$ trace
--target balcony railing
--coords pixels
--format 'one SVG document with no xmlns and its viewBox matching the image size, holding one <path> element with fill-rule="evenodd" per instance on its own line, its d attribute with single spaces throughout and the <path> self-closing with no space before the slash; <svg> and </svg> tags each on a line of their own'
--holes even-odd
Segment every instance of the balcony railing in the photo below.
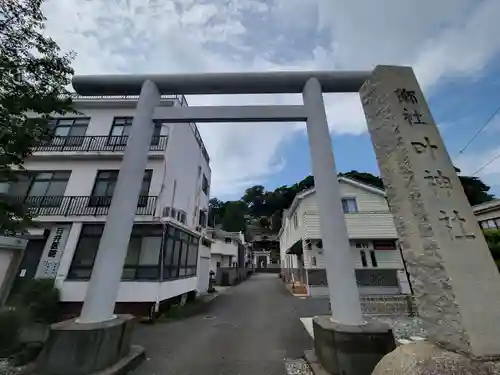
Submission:
<svg viewBox="0 0 500 375">
<path fill-rule="evenodd" d="M 57 136 L 44 143 L 35 147 L 33 151 L 57 152 L 68 151 L 77 151 L 86 152 L 107 151 L 111 152 L 120 151 L 124 151 L 126 145 L 128 140 L 128 136 Z M 167 144 L 168 136 L 153 136 L 150 145 L 150 151 L 161 151 L 165 150 Z"/>
<path fill-rule="evenodd" d="M 106 196 L 50 196 L 38 197 L 35 196 L 31 197 L 9 197 L 14 201 L 16 201 L 25 206 L 28 211 L 34 216 L 96 216 L 107 215 L 110 207 L 112 197 Z M 136 215 L 153 215 L 155 212 L 157 196 L 140 196 L 138 202 L 136 211 Z"/>
</svg>

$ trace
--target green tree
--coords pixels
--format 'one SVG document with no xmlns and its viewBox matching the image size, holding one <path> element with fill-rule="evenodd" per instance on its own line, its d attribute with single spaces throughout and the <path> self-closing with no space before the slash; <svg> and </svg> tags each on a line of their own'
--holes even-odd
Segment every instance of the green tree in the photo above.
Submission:
<svg viewBox="0 0 500 375">
<path fill-rule="evenodd" d="M 222 229 L 228 231 L 233 232 L 246 231 L 246 221 L 245 216 L 247 212 L 247 207 L 245 203 L 241 201 L 230 201 L 225 203 L 224 214 L 222 218 Z"/>
<path fill-rule="evenodd" d="M 500 267 L 500 230 L 498 229 L 487 229 L 485 230 L 484 231 L 484 236 L 491 252 L 493 258 L 498 267 Z"/>
<path fill-rule="evenodd" d="M 65 88 L 69 85 L 73 71 L 70 65 L 74 55 L 61 52 L 55 41 L 43 34 L 45 18 L 41 10 L 42 0 L 0 0 L 0 182 L 15 180 L 15 171 L 23 168 L 23 160 L 31 154 L 32 148 L 49 137 L 48 119 L 55 114 L 61 115 L 72 111 L 71 93 Z M 6 233 L 17 232 L 30 223 L 30 216 L 18 202 L 4 198 L 0 200 L 0 229 Z"/>
<path fill-rule="evenodd" d="M 490 187 L 482 182 L 479 178 L 475 177 L 465 176 L 459 176 L 460 181 L 467 197 L 469 202 L 472 206 L 492 200 L 494 196 L 488 193 Z"/>
</svg>

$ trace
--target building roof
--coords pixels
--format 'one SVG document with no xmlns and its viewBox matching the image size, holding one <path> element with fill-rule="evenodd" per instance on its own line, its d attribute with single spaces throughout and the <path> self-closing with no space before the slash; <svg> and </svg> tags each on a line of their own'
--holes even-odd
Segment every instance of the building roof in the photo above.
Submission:
<svg viewBox="0 0 500 375">
<path fill-rule="evenodd" d="M 338 179 L 339 182 L 343 182 L 348 184 L 365 190 L 379 195 L 386 196 L 384 190 L 375 187 L 353 179 L 340 176 Z M 306 197 L 310 195 L 315 193 L 315 188 L 313 187 L 303 191 L 296 195 L 290 207 L 287 212 L 288 218 L 293 214 L 297 207 L 299 202 Z"/>
<path fill-rule="evenodd" d="M 385 197 L 386 195 L 384 190 L 378 188 L 373 186 L 354 179 L 341 176 L 337 177 L 339 182 L 343 182 L 356 187 L 363 189 L 372 193 L 380 195 Z M 312 187 L 301 192 L 296 195 L 291 205 L 288 209 L 284 211 L 284 216 L 291 217 L 297 208 L 301 200 L 315 193 L 315 189 L 316 188 Z M 278 233 L 278 237 L 280 237 L 283 231 L 284 225 L 283 224 Z"/>
<path fill-rule="evenodd" d="M 472 206 L 472 211 L 473 209 L 474 214 L 478 214 L 490 211 L 496 210 L 500 210 L 500 199 L 496 199 L 491 201 L 486 202 L 476 205 Z"/>
</svg>

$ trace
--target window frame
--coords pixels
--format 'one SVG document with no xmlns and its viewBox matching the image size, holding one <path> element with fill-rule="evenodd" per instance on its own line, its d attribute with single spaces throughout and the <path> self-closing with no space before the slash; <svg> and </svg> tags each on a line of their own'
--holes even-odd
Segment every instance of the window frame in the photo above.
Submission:
<svg viewBox="0 0 500 375">
<path fill-rule="evenodd" d="M 107 142 L 108 145 L 117 146 L 126 146 L 128 139 L 130 135 L 130 130 L 132 126 L 134 117 L 132 116 L 115 116 L 113 120 L 110 130 Z M 154 125 L 153 133 L 150 144 L 150 146 L 157 146 L 159 143 L 162 128 L 164 120 L 153 120 L 153 127 Z M 119 127 L 123 128 L 120 135 L 113 134 L 114 130 Z M 124 123 L 116 123 L 122 121 Z"/>
<path fill-rule="evenodd" d="M 165 242 L 164 248 L 168 250 L 170 241 L 172 252 L 165 251 L 164 258 L 162 263 L 164 268 L 163 273 L 163 281 L 167 281 L 185 278 L 195 277 L 197 273 L 197 267 L 199 255 L 199 237 L 171 225 L 170 225 L 164 240 Z M 196 263 L 192 263 L 193 259 L 195 259 Z M 194 257 L 190 252 L 194 252 Z"/>
<path fill-rule="evenodd" d="M 91 118 L 89 117 L 58 117 L 56 118 L 51 118 L 48 122 L 48 127 L 50 128 L 51 134 L 49 144 L 56 146 L 60 146 L 64 148 L 66 146 L 82 146 Z M 72 135 L 71 133 L 74 128 L 86 128 L 82 135 Z M 56 135 L 56 131 L 61 128 L 69 128 L 68 135 Z M 72 121 L 72 123 L 68 125 L 60 125 L 60 121 Z M 86 123 L 76 124 L 77 121 L 86 121 Z"/>
<path fill-rule="evenodd" d="M 209 186 L 208 179 L 204 173 L 203 172 L 202 181 L 202 190 L 208 197 L 209 193 Z"/>
<path fill-rule="evenodd" d="M 59 207 L 62 203 L 72 171 L 70 170 L 61 170 L 45 171 L 39 170 L 41 171 L 30 171 L 27 173 L 20 173 L 17 180 L 13 181 L 9 181 L 9 187 L 7 191 L 7 195 L 10 196 L 20 197 L 23 203 L 27 203 L 32 207 Z M 51 185 L 56 182 L 64 182 L 64 188 L 61 194 L 55 195 L 48 195 Z M 42 183 L 47 183 L 44 194 L 42 195 L 31 195 L 33 187 L 37 182 Z M 26 179 L 23 182 L 26 189 L 22 194 L 15 194 L 14 188 L 19 188 L 20 185 L 16 186 L 20 179 Z M 50 174 L 50 178 L 38 178 L 42 175 L 45 175 Z M 64 174 L 64 178 L 60 176 Z"/>
<path fill-rule="evenodd" d="M 94 183 L 88 205 L 90 207 L 109 207 L 111 203 L 119 173 L 119 170 L 97 170 L 94 181 Z M 149 192 L 153 175 L 153 169 L 146 169 L 144 173 L 139 197 L 137 207 L 146 207 L 148 203 Z M 105 189 L 108 194 L 110 189 L 109 183 L 113 182 L 111 194 L 101 195 L 97 195 L 96 192 L 97 184 L 101 182 L 109 182 Z M 100 175 L 105 173 L 112 173 L 114 177 L 102 178 L 100 180 Z"/>
<path fill-rule="evenodd" d="M 359 208 L 358 206 L 356 197 L 343 197 L 341 200 L 343 212 L 345 214 L 350 214 L 359 213 Z M 351 211 L 350 207 L 349 206 L 349 202 L 354 202 L 354 207 L 355 205 L 354 211 Z"/>
<path fill-rule="evenodd" d="M 163 230 L 163 226 L 152 224 L 134 224 L 131 234 L 128 247 L 131 242 L 139 238 L 141 242 L 141 248 L 137 255 L 135 264 L 124 264 L 121 278 L 121 282 L 134 281 L 158 282 L 160 279 L 160 264 L 163 244 L 162 240 L 164 235 Z M 81 281 L 89 281 L 95 262 L 98 246 L 93 248 L 95 248 L 91 265 L 75 265 L 75 261 L 76 257 L 79 253 L 82 242 L 89 238 L 98 238 L 99 245 L 104 229 L 104 224 L 96 224 L 92 223 L 83 225 L 72 260 L 67 277 L 68 280 Z M 142 248 L 142 243 L 145 238 L 159 238 L 160 240 L 158 251 L 158 259 L 156 264 L 152 265 L 140 265 L 141 257 L 145 248 Z M 82 276 L 73 275 L 75 271 L 87 271 L 88 275 Z M 143 271 L 150 271 L 155 270 L 154 276 L 144 276 Z M 126 271 L 131 271 L 130 276 L 126 275 Z M 127 249 L 127 257 L 128 253 L 129 249 Z"/>
</svg>

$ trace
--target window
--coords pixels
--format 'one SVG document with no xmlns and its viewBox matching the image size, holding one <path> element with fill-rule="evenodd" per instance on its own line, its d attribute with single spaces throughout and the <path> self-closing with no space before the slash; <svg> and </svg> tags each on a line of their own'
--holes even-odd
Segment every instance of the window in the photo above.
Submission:
<svg viewBox="0 0 500 375">
<path fill-rule="evenodd" d="M 486 220 L 481 222 L 480 224 L 483 229 L 495 229 L 497 228 L 497 224 L 495 220 L 491 219 L 490 220 Z M 498 219 L 497 220 L 498 222 Z"/>
<path fill-rule="evenodd" d="M 107 144 L 125 146 L 127 142 L 130 133 L 133 120 L 133 117 L 114 117 L 109 139 Z M 157 120 L 159 121 L 154 121 L 154 127 L 151 145 L 158 145 L 162 126 L 162 120 Z"/>
<path fill-rule="evenodd" d="M 366 255 L 365 251 L 361 250 L 360 252 L 362 265 L 363 267 L 367 267 L 368 266 L 367 261 Z"/>
<path fill-rule="evenodd" d="M 119 171 L 117 170 L 99 170 L 97 174 L 91 198 L 88 206 L 110 206 Z M 140 195 L 138 203 L 139 208 L 147 205 L 147 201 L 152 175 L 152 170 L 146 170 L 143 178 Z"/>
<path fill-rule="evenodd" d="M 294 229 L 297 229 L 298 227 L 298 218 L 296 212 L 293 216 L 293 219 Z"/>
<path fill-rule="evenodd" d="M 163 275 L 165 280 L 187 277 L 191 277 L 196 275 L 196 271 L 198 256 L 199 238 L 172 226 L 170 226 L 165 241 L 164 270 Z"/>
<path fill-rule="evenodd" d="M 207 211 L 204 209 L 200 209 L 199 212 L 199 225 L 203 227 L 206 227 L 207 223 Z"/>
<path fill-rule="evenodd" d="M 313 256 L 312 259 L 312 266 L 315 267 L 317 266 L 317 260 L 315 256 Z"/>
<path fill-rule="evenodd" d="M 368 244 L 369 243 L 363 242 L 355 242 L 355 247 L 361 249 L 367 249 L 369 247 Z"/>
<path fill-rule="evenodd" d="M 378 265 L 376 257 L 375 251 L 371 250 L 373 251 L 370 251 L 371 262 L 372 262 L 373 267 L 377 267 Z"/>
<path fill-rule="evenodd" d="M 202 189 L 204 193 L 208 196 L 209 193 L 208 192 L 209 186 L 207 177 L 203 173 Z"/>
<path fill-rule="evenodd" d="M 54 145 L 59 145 L 63 146 L 68 145 L 82 145 L 86 131 L 90 121 L 90 118 L 60 118 L 58 119 L 53 119 L 49 121 L 48 125 L 52 132 L 52 138 L 50 143 Z"/>
<path fill-rule="evenodd" d="M 357 203 L 355 198 L 342 198 L 342 205 L 344 213 L 357 213 L 358 211 Z"/>
<path fill-rule="evenodd" d="M 176 219 L 180 222 L 184 224 L 186 224 L 187 220 L 187 213 L 181 210 L 178 210 Z"/>
<path fill-rule="evenodd" d="M 231 244 L 232 242 L 231 238 L 229 237 L 225 237 L 225 243 L 227 244 Z"/>
<path fill-rule="evenodd" d="M 159 276 L 159 259 L 161 246 L 163 227 L 159 225 L 144 224 L 146 225 L 134 225 L 132 230 L 122 275 L 122 280 L 158 280 Z M 104 224 L 87 224 L 83 226 L 68 275 L 68 279 L 78 279 L 85 280 L 89 279 L 91 274 L 99 244 L 104 228 Z"/>
<path fill-rule="evenodd" d="M 396 250 L 396 241 L 392 240 L 374 240 L 373 243 L 373 248 L 376 250 Z"/>
<path fill-rule="evenodd" d="M 17 176 L 17 180 L 10 183 L 8 195 L 21 197 L 26 202 L 33 206 L 57 207 L 61 204 L 71 172 L 69 171 L 58 171 L 56 172 L 21 173 Z"/>
</svg>

